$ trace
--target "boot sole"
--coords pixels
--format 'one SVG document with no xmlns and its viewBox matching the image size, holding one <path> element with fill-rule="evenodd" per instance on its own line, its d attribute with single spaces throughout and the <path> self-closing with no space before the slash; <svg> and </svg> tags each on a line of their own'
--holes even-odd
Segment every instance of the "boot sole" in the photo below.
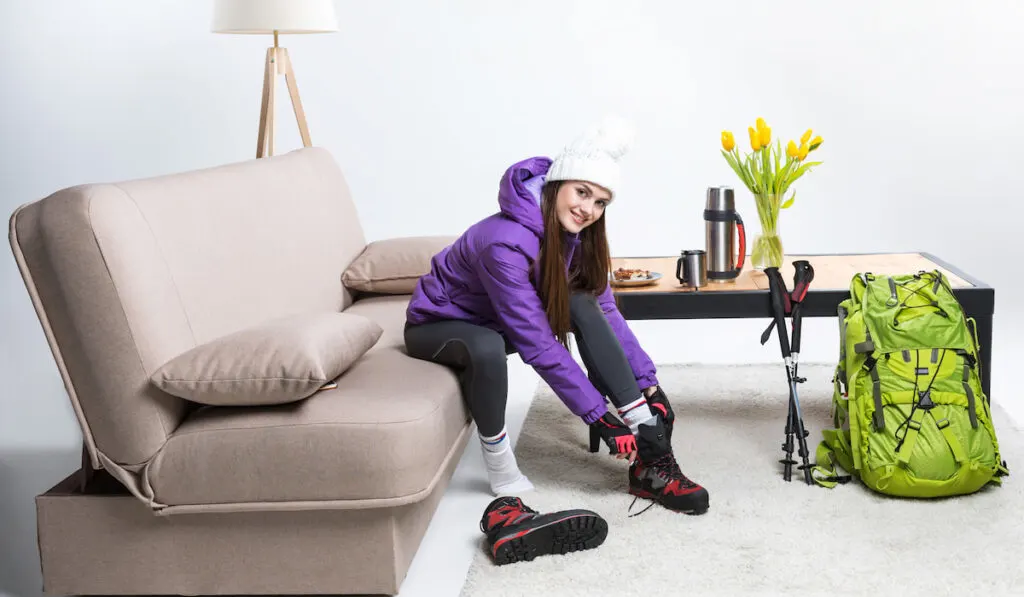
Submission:
<svg viewBox="0 0 1024 597">
<path fill-rule="evenodd" d="M 554 554 L 563 554 L 596 548 L 602 544 L 607 537 L 608 529 L 607 523 L 603 518 L 593 515 L 571 515 L 534 528 L 524 529 L 496 540 L 492 548 L 492 554 L 497 565 L 503 565 L 523 561 L 531 561 L 538 556 Z"/>
<path fill-rule="evenodd" d="M 683 513 L 689 515 L 700 515 L 706 513 L 710 507 L 707 503 L 703 505 L 689 509 L 680 509 L 672 508 L 664 504 L 659 498 L 661 497 L 641 489 L 629 488 L 629 494 L 646 499 L 651 499 L 663 507 L 671 511 Z"/>
</svg>

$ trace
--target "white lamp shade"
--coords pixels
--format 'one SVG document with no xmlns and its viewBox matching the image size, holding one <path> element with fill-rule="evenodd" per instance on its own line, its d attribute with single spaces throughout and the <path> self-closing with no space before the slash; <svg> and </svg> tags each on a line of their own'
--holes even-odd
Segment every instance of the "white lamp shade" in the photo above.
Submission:
<svg viewBox="0 0 1024 597">
<path fill-rule="evenodd" d="M 246 34 L 295 33 L 321 33 L 337 31 L 337 21 L 332 0 L 214 0 L 213 32 L 218 33 Z"/>
</svg>

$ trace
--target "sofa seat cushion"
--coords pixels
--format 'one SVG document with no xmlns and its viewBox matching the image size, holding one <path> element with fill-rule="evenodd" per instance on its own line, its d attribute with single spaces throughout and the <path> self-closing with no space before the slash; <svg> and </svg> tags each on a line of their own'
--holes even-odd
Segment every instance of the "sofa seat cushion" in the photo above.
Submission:
<svg viewBox="0 0 1024 597">
<path fill-rule="evenodd" d="M 407 297 L 380 297 L 387 300 L 358 301 L 348 309 L 372 318 L 385 330 L 381 340 L 338 379 L 338 387 L 316 393 L 302 402 L 280 405 L 252 407 L 204 406 L 192 413 L 173 434 L 149 464 L 146 475 L 156 501 L 170 506 L 332 500 L 363 500 L 407 497 L 427 489 L 450 451 L 470 422 L 455 373 L 444 366 L 409 357 L 400 341 Z"/>
</svg>

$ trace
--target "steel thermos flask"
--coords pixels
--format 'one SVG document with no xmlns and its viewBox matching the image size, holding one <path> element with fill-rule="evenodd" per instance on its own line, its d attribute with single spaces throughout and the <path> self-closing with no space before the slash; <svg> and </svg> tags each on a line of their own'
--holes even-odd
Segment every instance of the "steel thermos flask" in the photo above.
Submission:
<svg viewBox="0 0 1024 597">
<path fill-rule="evenodd" d="M 706 240 L 706 258 L 707 278 L 709 282 L 727 282 L 737 278 L 744 265 L 746 240 L 743 221 L 735 209 L 734 191 L 730 186 L 708 187 L 704 213 Z M 735 245 L 738 236 L 739 247 L 737 253 Z"/>
</svg>

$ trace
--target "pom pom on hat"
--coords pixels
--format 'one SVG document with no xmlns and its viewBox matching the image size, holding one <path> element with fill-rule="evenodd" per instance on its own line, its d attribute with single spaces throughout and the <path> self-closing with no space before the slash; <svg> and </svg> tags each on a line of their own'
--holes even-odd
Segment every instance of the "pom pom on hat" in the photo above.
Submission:
<svg viewBox="0 0 1024 597">
<path fill-rule="evenodd" d="M 593 146 L 605 152 L 616 161 L 629 151 L 634 141 L 635 133 L 630 123 L 623 119 L 615 116 L 607 116 L 593 131 Z"/>
<path fill-rule="evenodd" d="M 598 124 L 592 127 L 565 147 L 562 153 L 554 159 L 546 177 L 546 181 L 571 180 L 582 180 L 607 188 L 614 196 L 622 180 L 618 160 L 630 150 L 634 139 L 634 129 L 626 120 L 613 115 L 608 115 Z"/>
</svg>

